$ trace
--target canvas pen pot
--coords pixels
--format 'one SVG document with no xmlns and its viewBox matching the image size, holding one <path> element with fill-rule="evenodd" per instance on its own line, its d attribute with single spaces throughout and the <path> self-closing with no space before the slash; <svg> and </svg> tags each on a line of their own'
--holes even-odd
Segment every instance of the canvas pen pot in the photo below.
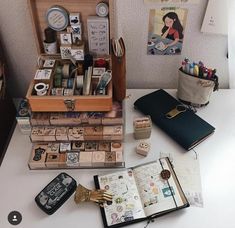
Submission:
<svg viewBox="0 0 235 228">
<path fill-rule="evenodd" d="M 34 88 L 38 96 L 43 96 L 47 94 L 47 91 L 49 87 L 49 85 L 44 83 L 39 83 L 35 84 Z"/>
<path fill-rule="evenodd" d="M 208 104 L 212 92 L 216 90 L 216 84 L 218 84 L 218 82 L 213 79 L 209 79 L 196 76 L 183 72 L 182 69 L 179 69 L 178 74 L 179 74 L 178 83 L 177 96 L 180 100 L 181 101 L 189 105 L 197 107 L 204 106 Z"/>
</svg>

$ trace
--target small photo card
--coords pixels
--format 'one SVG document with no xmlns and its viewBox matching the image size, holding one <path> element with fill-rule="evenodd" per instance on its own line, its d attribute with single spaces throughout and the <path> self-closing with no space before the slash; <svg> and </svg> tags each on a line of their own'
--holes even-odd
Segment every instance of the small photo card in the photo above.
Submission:
<svg viewBox="0 0 235 228">
<path fill-rule="evenodd" d="M 44 68 L 54 68 L 56 60 L 49 59 L 45 60 L 45 61 L 43 65 Z"/>
<path fill-rule="evenodd" d="M 49 80 L 52 74 L 52 69 L 40 69 L 42 70 L 37 70 L 34 78 L 36 80 Z"/>
<path fill-rule="evenodd" d="M 60 51 L 62 60 L 63 59 L 70 59 L 71 55 L 71 45 L 66 46 L 64 45 L 65 46 L 60 46 Z"/>
<path fill-rule="evenodd" d="M 80 24 L 80 13 L 78 12 L 76 13 L 70 13 L 69 17 L 70 19 L 70 25 L 72 26 Z"/>
<path fill-rule="evenodd" d="M 83 61 L 84 59 L 84 49 L 74 48 L 72 48 L 71 51 L 71 56 L 76 60 Z"/>
<path fill-rule="evenodd" d="M 106 69 L 102 67 L 98 68 L 99 67 L 94 67 L 93 70 L 93 75 L 96 76 L 101 76 L 106 70 Z"/>
<path fill-rule="evenodd" d="M 72 40 L 71 33 L 62 33 L 61 32 L 60 37 L 61 44 L 72 44 Z"/>
</svg>

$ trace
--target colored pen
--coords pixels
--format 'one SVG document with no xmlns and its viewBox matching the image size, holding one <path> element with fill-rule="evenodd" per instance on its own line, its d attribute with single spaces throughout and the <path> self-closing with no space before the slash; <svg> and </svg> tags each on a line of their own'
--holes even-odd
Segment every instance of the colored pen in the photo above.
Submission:
<svg viewBox="0 0 235 228">
<path fill-rule="evenodd" d="M 212 69 L 208 69 L 208 73 L 207 77 L 209 80 L 212 76 Z"/>
<path fill-rule="evenodd" d="M 208 70 L 205 66 L 203 69 L 203 77 L 206 78 L 208 74 Z"/>
<path fill-rule="evenodd" d="M 212 70 L 212 77 L 214 77 L 216 73 L 216 69 Z"/>
<path fill-rule="evenodd" d="M 194 67 L 194 71 L 193 72 L 195 76 L 199 76 L 199 69 L 198 65 L 195 65 Z"/>
<path fill-rule="evenodd" d="M 204 67 L 204 65 L 202 61 L 199 61 L 198 65 Z"/>
<path fill-rule="evenodd" d="M 182 66 L 182 71 L 185 72 L 185 70 L 186 62 L 184 61 L 182 61 L 181 68 Z"/>
<path fill-rule="evenodd" d="M 191 63 L 189 66 L 189 72 L 192 76 L 194 73 L 194 63 Z"/>
</svg>

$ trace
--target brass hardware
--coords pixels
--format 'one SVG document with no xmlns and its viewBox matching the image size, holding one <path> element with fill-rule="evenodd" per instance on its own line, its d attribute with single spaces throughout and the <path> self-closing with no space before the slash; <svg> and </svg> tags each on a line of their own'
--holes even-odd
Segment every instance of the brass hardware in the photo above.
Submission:
<svg viewBox="0 0 235 228">
<path fill-rule="evenodd" d="M 74 199 L 77 204 L 83 202 L 94 202 L 102 206 L 102 204 L 108 201 L 112 201 L 112 195 L 107 193 L 106 194 L 106 190 L 90 190 L 86 188 L 80 184 L 79 184 L 76 190 L 75 198 Z"/>
<path fill-rule="evenodd" d="M 184 112 L 188 109 L 184 106 L 182 105 L 177 105 L 174 109 L 167 113 L 166 116 L 168 119 L 171 119 L 175 117 L 182 112 Z"/>
<path fill-rule="evenodd" d="M 67 99 L 68 100 L 64 100 L 64 103 L 68 111 L 74 111 L 75 109 L 75 100 L 71 100 Z"/>
</svg>

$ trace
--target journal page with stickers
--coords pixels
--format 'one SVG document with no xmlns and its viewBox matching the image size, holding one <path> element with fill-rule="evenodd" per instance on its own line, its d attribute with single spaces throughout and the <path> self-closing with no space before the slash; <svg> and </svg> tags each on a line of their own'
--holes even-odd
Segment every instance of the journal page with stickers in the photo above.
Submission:
<svg viewBox="0 0 235 228">
<path fill-rule="evenodd" d="M 117 225 L 121 223 L 130 223 L 136 220 L 145 218 L 146 216 L 141 203 L 140 196 L 137 189 L 132 169 L 127 170 L 98 177 L 99 185 L 100 189 L 104 189 L 114 196 L 112 202 L 108 202 L 104 205 L 104 209 L 107 225 L 110 226 Z"/>
<path fill-rule="evenodd" d="M 159 214 L 167 212 L 181 207 L 187 204 L 187 201 L 180 186 L 173 170 L 168 159 L 166 158 L 162 158 L 157 161 L 150 163 L 133 168 L 133 175 L 134 173 L 136 183 L 142 203 L 146 216 L 150 216 Z"/>
</svg>

